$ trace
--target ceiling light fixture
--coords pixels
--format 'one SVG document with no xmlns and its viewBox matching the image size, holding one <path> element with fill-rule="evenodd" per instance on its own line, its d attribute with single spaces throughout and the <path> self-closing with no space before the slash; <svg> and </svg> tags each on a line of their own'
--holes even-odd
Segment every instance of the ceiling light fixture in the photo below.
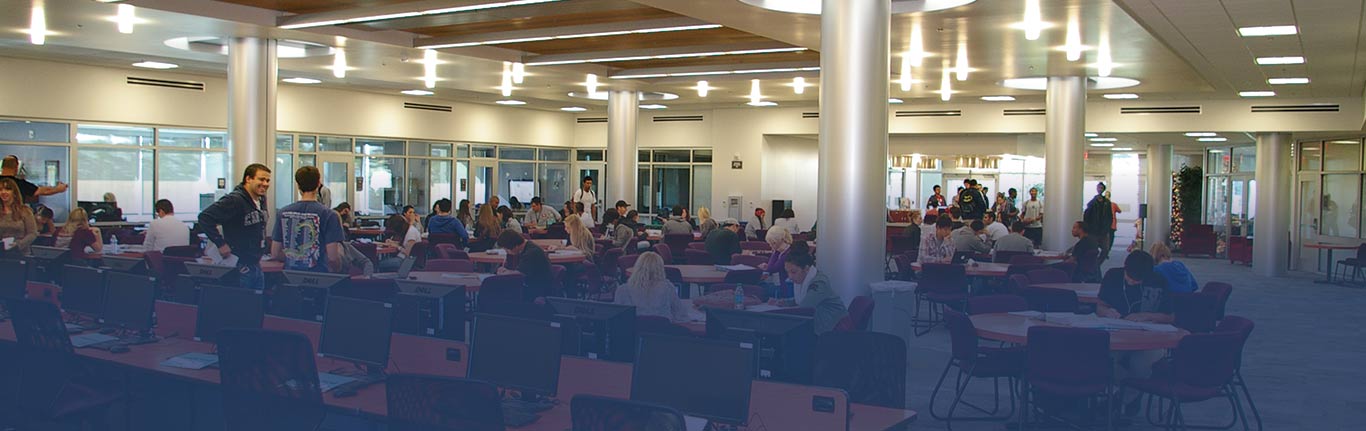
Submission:
<svg viewBox="0 0 1366 431">
<path fill-rule="evenodd" d="M 1198 141 L 1201 142 L 1225 142 L 1229 139 L 1222 137 L 1207 137 L 1205 138 L 1199 138 Z"/>
<path fill-rule="evenodd" d="M 1296 85 L 1307 84 L 1310 82 L 1309 78 L 1295 77 L 1297 78 L 1270 78 L 1267 80 L 1268 84 L 1273 85 Z"/>
<path fill-rule="evenodd" d="M 641 109 L 654 110 L 658 110 L 667 109 L 667 105 L 657 104 L 646 104 L 644 105 L 640 105 L 637 107 Z"/>
<path fill-rule="evenodd" d="M 700 80 L 694 88 L 697 91 L 698 97 L 705 98 L 708 94 L 711 88 L 707 80 Z"/>
<path fill-rule="evenodd" d="M 1088 139 L 1092 142 L 1117 142 L 1118 140 L 1117 138 L 1109 137 L 1097 137 Z"/>
<path fill-rule="evenodd" d="M 1074 62 L 1080 59 L 1082 52 L 1087 48 L 1081 44 L 1081 39 L 1079 18 L 1074 14 L 1068 21 L 1067 26 L 1065 44 L 1062 49 L 1066 52 L 1066 57 L 1068 61 Z"/>
<path fill-rule="evenodd" d="M 525 105 L 528 103 L 520 100 L 514 100 L 508 99 L 510 100 L 499 100 L 494 103 L 502 105 L 508 105 L 512 106 Z"/>
<path fill-rule="evenodd" d="M 956 62 L 955 66 L 956 74 L 957 81 L 965 81 L 968 77 L 971 70 L 968 59 L 967 48 L 966 41 L 960 41 L 957 50 Z"/>
<path fill-rule="evenodd" d="M 578 106 L 568 106 L 560 108 L 561 111 L 570 112 L 583 112 L 588 110 L 587 108 Z"/>
<path fill-rule="evenodd" d="M 423 60 L 424 66 L 424 78 L 423 78 L 426 88 L 430 89 L 435 87 L 435 84 L 437 80 L 436 67 L 439 62 L 436 51 L 428 49 L 429 50 L 424 50 L 424 56 Z"/>
<path fill-rule="evenodd" d="M 1112 94 L 1106 94 L 1102 95 L 1103 98 L 1113 100 L 1128 100 L 1139 99 L 1140 97 L 1139 95 L 1131 93 L 1116 93 Z"/>
<path fill-rule="evenodd" d="M 1130 147 L 1116 147 L 1111 149 L 1113 151 L 1131 151 L 1134 149 Z"/>
<path fill-rule="evenodd" d="M 45 10 L 43 6 L 39 5 L 32 6 L 30 25 L 28 32 L 30 36 L 30 42 L 35 45 L 43 45 L 47 34 L 47 30 L 45 14 Z"/>
<path fill-rule="evenodd" d="M 1012 96 L 984 96 L 979 99 L 984 101 L 993 102 L 1005 102 L 1014 101 L 1017 99 Z"/>
<path fill-rule="evenodd" d="M 278 26 L 283 29 L 297 29 L 326 26 L 390 20 L 420 16 L 458 13 L 543 3 L 562 1 L 560 0 L 514 0 L 508 1 L 442 8 L 419 11 L 401 12 L 342 19 L 337 19 L 289 24 Z"/>
<path fill-rule="evenodd" d="M 1281 57 L 1257 57 L 1255 62 L 1259 65 L 1277 65 L 1300 64 L 1306 63 L 1304 57 L 1300 56 L 1283 56 Z"/>
<path fill-rule="evenodd" d="M 1280 25 L 1278 26 L 1264 26 L 1242 27 L 1238 29 L 1239 35 L 1243 37 L 1294 35 L 1298 33 L 1297 27 L 1293 25 Z"/>
<path fill-rule="evenodd" d="M 1097 55 L 1097 60 L 1095 65 L 1097 69 L 1097 75 L 1101 77 L 1109 77 L 1111 74 L 1115 65 L 1112 61 L 1110 49 L 1110 43 L 1108 37 L 1102 37 L 1099 43 Z"/>
<path fill-rule="evenodd" d="M 819 65 L 812 67 L 797 67 L 754 69 L 729 70 L 725 71 L 709 71 L 687 72 L 664 73 L 625 75 L 614 75 L 610 77 L 613 79 L 640 79 L 674 77 L 705 76 L 757 74 L 774 73 L 809 72 L 820 71 Z"/>
<path fill-rule="evenodd" d="M 1210 137 L 1217 136 L 1217 133 L 1209 132 L 1188 132 L 1183 135 L 1189 137 Z"/>
<path fill-rule="evenodd" d="M 117 24 L 118 32 L 125 34 L 130 34 L 134 32 L 134 26 L 138 20 L 135 16 L 135 7 L 130 4 L 118 4 L 116 17 L 113 19 Z"/>
<path fill-rule="evenodd" d="M 1099 135 L 1096 133 L 1091 133 L 1087 132 L 1089 133 L 1084 133 L 1084 136 L 1088 138 L 1096 137 Z"/>
<path fill-rule="evenodd" d="M 751 90 L 749 96 L 750 100 L 749 104 L 753 106 L 759 104 L 762 98 L 759 79 L 751 79 Z"/>
<path fill-rule="evenodd" d="M 1032 41 L 1039 39 L 1043 29 L 1051 27 L 1051 24 L 1043 21 L 1041 11 L 1040 0 L 1026 0 L 1024 16 L 1023 21 L 1012 25 L 1013 28 L 1021 29 L 1025 31 L 1026 39 Z"/>
<path fill-rule="evenodd" d="M 596 74 L 587 74 L 586 79 L 585 85 L 590 97 L 597 94 L 599 85 L 598 79 Z"/>
<path fill-rule="evenodd" d="M 348 68 L 344 48 L 337 48 L 334 54 L 334 59 L 331 68 L 333 72 L 333 76 L 336 78 L 345 78 Z"/>
<path fill-rule="evenodd" d="M 1089 144 L 1092 147 L 1097 147 L 1104 148 L 1113 147 L 1116 145 L 1113 143 L 1093 143 Z"/>
<path fill-rule="evenodd" d="M 513 62 L 512 65 L 512 78 L 514 84 L 522 84 L 526 75 L 525 70 L 525 64 L 521 62 Z"/>
<path fill-rule="evenodd" d="M 920 25 L 917 22 L 912 28 L 910 40 L 910 46 L 908 50 L 909 58 L 912 62 L 911 66 L 920 67 L 923 65 L 923 59 L 928 56 L 924 49 L 923 42 L 923 38 Z"/>
<path fill-rule="evenodd" d="M 642 29 L 602 32 L 583 33 L 551 36 L 532 37 L 509 39 L 451 43 L 442 43 L 419 46 L 421 48 L 428 48 L 435 49 L 507 44 L 584 38 L 656 33 L 712 29 L 724 27 L 718 24 L 701 24 L 697 25 L 689 25 Z"/>
<path fill-rule="evenodd" d="M 889 98 L 888 101 L 889 104 L 902 104 L 905 102 L 901 99 L 897 98 Z"/>
<path fill-rule="evenodd" d="M 501 75 L 501 79 L 499 87 L 500 93 L 503 97 L 510 97 L 513 91 L 513 87 L 510 66 L 510 62 L 503 62 L 503 70 Z"/>
<path fill-rule="evenodd" d="M 615 62 L 672 59 L 695 58 L 721 56 L 800 52 L 807 51 L 807 48 L 799 47 L 791 47 L 787 48 L 779 48 L 757 49 L 725 51 L 711 51 L 687 53 L 608 57 L 589 59 L 543 61 L 539 62 L 535 61 L 526 63 L 527 66 L 543 66 Z"/>
<path fill-rule="evenodd" d="M 289 78 L 282 79 L 283 82 L 294 84 L 302 84 L 306 85 L 311 84 L 318 84 L 322 82 L 321 80 L 309 78 L 299 77 L 293 77 Z"/>
<path fill-rule="evenodd" d="M 1240 97 L 1250 98 L 1255 97 L 1272 97 L 1277 94 L 1273 91 L 1242 91 L 1238 93 Z"/>
<path fill-rule="evenodd" d="M 760 101 L 756 102 L 750 102 L 746 105 L 757 107 L 766 107 L 777 106 L 778 103 L 770 101 Z"/>
<path fill-rule="evenodd" d="M 910 54 L 908 53 L 903 55 L 900 73 L 898 80 L 900 89 L 903 92 L 907 92 L 911 90 L 913 82 Z"/>
<path fill-rule="evenodd" d="M 799 76 L 800 77 L 794 77 L 792 84 L 795 94 L 803 94 L 804 90 L 807 85 L 804 78 Z"/>
<path fill-rule="evenodd" d="M 429 96 L 434 94 L 434 92 L 426 90 L 416 89 L 406 90 L 399 92 L 402 94 L 413 96 Z"/>
<path fill-rule="evenodd" d="M 942 64 L 942 68 L 941 85 L 939 90 L 941 101 L 950 101 L 952 92 L 951 88 L 949 66 L 946 59 Z"/>
<path fill-rule="evenodd" d="M 136 67 L 161 70 L 178 68 L 179 66 L 175 64 L 162 62 L 152 61 L 141 61 L 143 62 L 133 63 L 132 66 Z"/>
</svg>

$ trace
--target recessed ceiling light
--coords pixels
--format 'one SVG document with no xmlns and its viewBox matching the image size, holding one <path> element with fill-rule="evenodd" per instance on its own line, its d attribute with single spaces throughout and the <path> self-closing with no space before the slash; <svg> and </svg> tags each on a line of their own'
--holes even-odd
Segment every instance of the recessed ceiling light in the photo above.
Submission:
<svg viewBox="0 0 1366 431">
<path fill-rule="evenodd" d="M 1092 147 L 1112 147 L 1116 144 L 1112 143 L 1093 143 L 1089 145 Z"/>
<path fill-rule="evenodd" d="M 1264 26 L 1242 27 L 1238 29 L 1239 35 L 1245 37 L 1268 36 L 1294 35 L 1298 33 L 1296 25 L 1281 25 L 1279 26 Z"/>
<path fill-rule="evenodd" d="M 528 37 L 522 38 L 446 43 L 440 42 L 417 46 L 417 48 L 435 49 L 493 45 L 572 39 L 656 33 L 714 29 L 724 27 L 719 24 L 699 24 L 695 25 L 687 25 L 613 31 L 600 31 L 549 36 Z"/>
<path fill-rule="evenodd" d="M 1297 77 L 1292 78 L 1270 78 L 1267 80 L 1268 84 L 1273 85 L 1292 85 L 1307 84 L 1310 82 L 1309 78 Z"/>
<path fill-rule="evenodd" d="M 757 101 L 747 102 L 746 105 L 758 107 L 766 107 L 777 106 L 778 103 L 770 101 L 764 101 L 760 100 L 762 101 Z"/>
<path fill-rule="evenodd" d="M 1216 149 L 1215 149 L 1208 150 L 1209 153 L 1214 154 L 1220 154 L 1224 152 L 1223 150 Z"/>
<path fill-rule="evenodd" d="M 1088 138 L 1098 137 L 1097 136 L 1099 135 L 1095 133 L 1085 133 L 1084 136 Z"/>
<path fill-rule="evenodd" d="M 407 90 L 401 91 L 402 94 L 414 96 L 429 96 L 434 94 L 434 92 L 426 90 L 416 89 L 411 90 Z"/>
<path fill-rule="evenodd" d="M 404 12 L 396 12 L 343 19 L 326 19 L 319 21 L 309 21 L 280 25 L 281 29 L 296 29 L 366 22 L 389 20 L 428 15 L 448 14 L 534 4 L 561 1 L 562 0 L 512 0 L 508 1 L 449 7 L 434 9 Z"/>
<path fill-rule="evenodd" d="M 641 109 L 656 110 L 667 109 L 667 105 L 657 104 L 646 104 L 637 106 Z"/>
<path fill-rule="evenodd" d="M 1139 96 L 1137 94 L 1129 93 L 1120 93 L 1116 94 L 1104 94 L 1102 97 L 1106 99 L 1115 100 L 1126 100 L 1139 99 Z"/>
<path fill-rule="evenodd" d="M 1088 89 L 1094 90 L 1106 90 L 1131 87 L 1136 86 L 1142 83 L 1136 79 L 1117 77 L 1087 77 Z M 1047 89 L 1048 77 L 1027 77 L 1025 78 L 1018 78 L 1006 79 L 1000 82 L 999 85 L 1009 88 L 1042 91 Z"/>
<path fill-rule="evenodd" d="M 43 45 L 45 42 L 45 38 L 48 33 L 46 22 L 45 8 L 41 3 L 37 3 L 32 8 L 31 13 L 30 26 L 27 32 L 30 36 L 30 43 L 36 45 Z"/>
<path fill-rule="evenodd" d="M 179 66 L 175 64 L 169 63 L 160 62 L 152 61 L 144 61 L 132 64 L 132 66 L 136 67 L 154 69 L 162 70 L 178 68 Z"/>
<path fill-rule="evenodd" d="M 1111 149 L 1113 151 L 1131 151 L 1134 149 L 1130 147 L 1116 147 Z"/>
<path fill-rule="evenodd" d="M 1256 57 L 1256 63 L 1260 65 L 1276 65 L 1299 64 L 1305 63 L 1304 57 L 1300 56 L 1286 56 L 1282 57 Z"/>
<path fill-rule="evenodd" d="M 294 84 L 317 84 L 323 82 L 317 79 L 298 77 L 292 77 L 290 78 L 286 78 L 281 81 Z"/>
<path fill-rule="evenodd" d="M 514 106 L 527 104 L 527 102 L 519 100 L 505 99 L 507 100 L 499 100 L 494 103 L 502 105 L 510 105 Z"/>
<path fill-rule="evenodd" d="M 889 104 L 901 104 L 905 102 L 901 99 L 897 98 L 889 98 L 888 100 Z"/>
<path fill-rule="evenodd" d="M 1242 97 L 1272 97 L 1276 95 L 1274 91 L 1243 91 L 1238 93 Z"/>
<path fill-rule="evenodd" d="M 1093 142 L 1115 142 L 1119 140 L 1117 138 L 1107 137 L 1103 138 L 1101 137 L 1097 137 L 1095 138 L 1091 138 L 1090 141 Z"/>
<path fill-rule="evenodd" d="M 1204 138 L 1199 138 L 1198 141 L 1201 142 L 1225 142 L 1229 139 L 1222 137 L 1206 137 Z"/>
<path fill-rule="evenodd" d="M 574 106 L 569 106 L 560 108 L 562 111 L 571 112 L 583 112 L 588 110 L 588 109 L 584 107 Z"/>
<path fill-rule="evenodd" d="M 1217 136 L 1217 134 L 1212 132 L 1188 132 L 1183 135 L 1189 137 L 1210 137 Z"/>
<path fill-rule="evenodd" d="M 995 102 L 1003 102 L 1014 101 L 1017 99 L 1012 96 L 984 96 L 979 99 L 984 101 Z"/>
</svg>

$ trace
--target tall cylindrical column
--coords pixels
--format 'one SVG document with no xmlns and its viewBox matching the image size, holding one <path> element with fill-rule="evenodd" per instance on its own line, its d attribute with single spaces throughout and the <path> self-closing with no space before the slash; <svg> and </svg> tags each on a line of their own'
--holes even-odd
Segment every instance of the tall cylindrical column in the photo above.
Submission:
<svg viewBox="0 0 1366 431">
<path fill-rule="evenodd" d="M 1046 161 L 1044 208 L 1044 248 L 1050 250 L 1066 250 L 1073 243 L 1071 228 L 1074 222 L 1080 220 L 1084 204 L 1083 197 L 1084 149 L 1086 85 L 1085 77 L 1077 76 L 1048 77 L 1046 97 L 1045 153 Z"/>
<path fill-rule="evenodd" d="M 228 89 L 229 95 L 228 142 L 232 164 L 230 175 L 229 188 L 242 180 L 241 176 L 248 164 L 259 163 L 273 167 L 277 107 L 276 103 L 278 68 L 276 40 L 251 37 L 233 37 L 229 44 Z M 275 173 L 274 178 L 292 178 L 292 173 Z M 290 180 L 274 187 L 293 187 Z M 274 201 L 266 199 L 273 207 Z"/>
<path fill-rule="evenodd" d="M 884 207 L 886 164 L 888 152 L 888 109 L 890 1 L 886 0 L 849 1 L 843 0 L 824 0 L 821 19 L 821 75 L 818 202 L 816 210 L 819 232 L 818 268 L 830 278 L 832 285 L 846 302 L 868 291 L 870 283 L 882 280 L 885 248 L 885 216 L 881 210 L 869 210 Z"/>
<path fill-rule="evenodd" d="M 1144 233 L 1145 245 L 1149 248 L 1152 244 L 1166 243 L 1170 234 L 1171 216 L 1170 208 L 1172 183 L 1171 179 L 1173 146 L 1169 144 L 1151 145 L 1148 150 L 1147 197 L 1148 210 Z"/>
<path fill-rule="evenodd" d="M 608 140 L 606 153 L 607 165 L 607 181 L 598 206 L 604 211 L 612 207 L 617 200 L 624 200 L 638 207 L 642 204 L 636 201 L 634 194 L 637 187 L 637 143 L 638 93 L 634 91 L 614 90 L 609 92 L 608 115 Z"/>
<path fill-rule="evenodd" d="M 1290 133 L 1262 133 L 1257 136 L 1256 153 L 1256 198 L 1255 213 L 1250 216 L 1254 225 L 1253 269 L 1258 275 L 1270 277 L 1284 275 L 1288 267 L 1291 218 L 1289 210 L 1295 205 L 1291 200 L 1292 172 L 1290 150 L 1292 143 Z"/>
</svg>

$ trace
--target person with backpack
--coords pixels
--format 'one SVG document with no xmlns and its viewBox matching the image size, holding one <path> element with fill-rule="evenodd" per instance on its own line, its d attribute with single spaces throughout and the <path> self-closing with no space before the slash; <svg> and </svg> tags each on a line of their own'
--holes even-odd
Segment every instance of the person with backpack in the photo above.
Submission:
<svg viewBox="0 0 1366 431">
<path fill-rule="evenodd" d="M 1083 215 L 1083 227 L 1089 237 L 1094 238 L 1101 248 L 1100 261 L 1104 262 L 1108 258 L 1110 249 L 1113 244 L 1113 237 L 1111 228 L 1114 220 L 1114 213 L 1112 203 L 1105 194 L 1107 187 L 1102 181 L 1096 185 L 1096 194 L 1087 205 Z"/>
</svg>

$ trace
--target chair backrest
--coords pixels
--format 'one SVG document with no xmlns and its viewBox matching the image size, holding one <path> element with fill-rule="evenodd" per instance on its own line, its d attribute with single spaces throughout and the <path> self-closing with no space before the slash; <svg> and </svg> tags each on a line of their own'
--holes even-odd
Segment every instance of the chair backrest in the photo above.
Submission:
<svg viewBox="0 0 1366 431">
<path fill-rule="evenodd" d="M 850 332 L 832 332 L 818 336 L 813 377 L 813 385 L 844 389 L 848 393 L 850 402 L 899 409 L 905 408 L 907 361 L 907 349 L 904 341 L 898 336 L 883 333 L 858 331 Z"/>
<path fill-rule="evenodd" d="M 755 285 L 760 283 L 763 275 L 763 271 L 756 269 L 751 269 L 749 270 L 736 270 L 728 271 L 724 279 L 724 283 L 734 283 Z"/>
<path fill-rule="evenodd" d="M 664 236 L 660 244 L 667 245 L 671 251 L 675 250 L 680 251 L 687 249 L 689 244 L 695 242 L 692 233 L 674 233 L 665 235 Z"/>
<path fill-rule="evenodd" d="M 1190 334 L 1182 338 L 1173 354 L 1173 363 L 1174 375 L 1179 382 L 1201 388 L 1218 388 L 1228 383 L 1239 366 L 1243 342 L 1241 334 L 1229 333 Z"/>
<path fill-rule="evenodd" d="M 1027 274 L 1031 283 L 1034 284 L 1057 283 L 1069 283 L 1073 280 L 1070 275 L 1060 270 L 1052 268 L 1046 268 L 1029 271 Z"/>
<path fill-rule="evenodd" d="M 765 240 L 767 237 L 767 233 L 769 229 L 756 229 L 756 238 L 760 240 Z"/>
<path fill-rule="evenodd" d="M 706 251 L 706 246 L 705 242 L 696 241 L 698 242 L 691 242 L 687 244 L 687 249 L 699 250 Z"/>
<path fill-rule="evenodd" d="M 742 250 L 772 250 L 772 247 L 765 241 L 742 241 L 740 244 Z"/>
<path fill-rule="evenodd" d="M 550 287 L 549 291 L 558 296 L 564 291 L 565 274 L 568 269 L 563 265 L 552 264 L 550 267 L 552 284 Z"/>
<path fill-rule="evenodd" d="M 1239 316 L 1234 316 L 1230 315 L 1222 318 L 1214 331 L 1218 333 L 1236 333 L 1241 337 L 1240 352 L 1245 346 L 1246 342 L 1254 328 L 1255 324 L 1249 319 Z M 1241 368 L 1241 356 L 1240 354 L 1237 366 Z"/>
<path fill-rule="evenodd" d="M 1015 292 L 1026 300 L 1031 310 L 1043 312 L 1075 312 L 1079 306 L 1079 302 L 1076 291 L 1064 289 L 1033 287 L 1027 287 Z"/>
<path fill-rule="evenodd" d="M 603 257 L 596 260 L 601 277 L 617 277 L 620 271 L 619 264 L 619 259 L 624 255 L 624 250 L 620 248 L 609 248 L 603 252 Z"/>
<path fill-rule="evenodd" d="M 1214 331 L 1218 320 L 1218 299 L 1215 294 L 1202 292 L 1178 293 L 1171 294 L 1172 306 L 1174 317 L 1174 326 L 1184 329 L 1193 333 L 1205 333 Z"/>
<path fill-rule="evenodd" d="M 999 294 L 995 295 L 974 296 L 969 298 L 967 304 L 967 312 L 972 315 L 982 314 L 1003 313 L 1030 310 L 1029 304 L 1024 297 L 1014 294 Z"/>
<path fill-rule="evenodd" d="M 625 254 L 616 259 L 616 261 L 621 274 L 625 276 L 627 270 L 633 268 L 640 255 L 638 254 Z"/>
<path fill-rule="evenodd" d="M 227 431 L 314 429 L 324 417 L 324 409 L 312 345 L 305 335 L 292 332 L 255 329 L 225 329 L 219 332 L 217 339 L 224 420 Z"/>
<path fill-rule="evenodd" d="M 1012 264 L 1007 269 L 1006 276 L 1021 275 L 1026 275 L 1031 271 L 1047 268 L 1048 266 L 1040 264 L 1036 265 L 1025 264 L 1023 265 L 1016 265 Z"/>
<path fill-rule="evenodd" d="M 504 274 L 488 277 L 480 285 L 478 301 L 482 302 L 489 301 L 521 302 L 523 299 L 523 293 L 526 277 L 521 274 Z"/>
<path fill-rule="evenodd" d="M 458 259 L 469 260 L 469 254 L 455 245 L 447 243 L 439 243 L 435 245 L 437 253 L 436 256 L 442 259 Z"/>
<path fill-rule="evenodd" d="M 433 259 L 427 261 L 427 265 L 423 269 L 424 272 L 464 272 L 462 273 L 474 272 L 474 266 L 473 262 L 469 260 L 453 259 Z"/>
<path fill-rule="evenodd" d="M 673 248 L 669 244 L 665 243 L 659 243 L 654 246 L 653 249 L 662 259 L 666 265 L 674 263 L 673 253 L 672 252 Z"/>
<path fill-rule="evenodd" d="M 638 316 L 636 322 L 636 329 L 637 333 L 646 334 L 657 334 L 679 336 L 690 336 L 692 335 L 689 329 L 672 323 L 668 318 L 657 316 Z"/>
<path fill-rule="evenodd" d="M 364 256 L 371 260 L 372 263 L 377 264 L 379 260 L 378 255 L 378 245 L 372 242 L 366 242 L 352 241 L 351 245 Z"/>
<path fill-rule="evenodd" d="M 1007 292 L 1018 295 L 1020 290 L 1028 287 L 1032 284 L 1027 275 L 1021 274 L 1015 274 L 1007 276 L 1007 284 L 1006 286 Z"/>
<path fill-rule="evenodd" d="M 329 294 L 339 296 L 369 300 L 379 302 L 392 303 L 399 290 L 394 279 L 352 278 L 348 283 L 342 283 L 329 289 Z"/>
<path fill-rule="evenodd" d="M 194 246 L 185 245 L 187 246 L 174 246 L 166 247 L 161 253 L 165 256 L 185 257 L 194 258 L 199 257 L 203 251 L 199 248 Z"/>
<path fill-rule="evenodd" d="M 835 330 L 848 332 L 853 331 L 867 331 L 875 305 L 871 298 L 867 296 L 858 296 L 853 299 L 848 308 L 848 313 L 835 325 Z"/>
<path fill-rule="evenodd" d="M 888 239 L 890 246 L 888 252 L 894 255 L 905 253 L 914 250 L 918 250 L 919 245 L 915 238 L 898 234 L 893 236 L 891 232 L 887 233 L 891 235 Z"/>
<path fill-rule="evenodd" d="M 993 262 L 998 263 L 1012 263 L 1012 260 L 1016 257 L 1033 257 L 1031 253 L 1027 252 L 1013 251 L 995 251 L 993 258 Z"/>
<path fill-rule="evenodd" d="M 1200 292 L 1212 294 L 1216 297 L 1217 307 L 1217 318 L 1222 319 L 1226 314 L 1227 303 L 1231 295 L 1233 288 L 1230 284 L 1221 282 L 1207 282 Z"/>
<path fill-rule="evenodd" d="M 1109 346 L 1110 334 L 1103 330 L 1068 327 L 1035 326 L 1028 328 L 1024 379 L 1031 383 L 1046 383 L 1055 388 L 1062 388 L 1085 394 L 1100 392 L 1112 381 L 1113 369 Z"/>
<path fill-rule="evenodd" d="M 389 375 L 386 380 L 387 415 L 389 420 L 388 430 L 396 431 L 503 431 L 505 426 L 500 393 L 495 385 L 483 381 L 446 377 L 403 374 Z"/>
<path fill-rule="evenodd" d="M 964 265 L 927 263 L 922 265 L 919 287 L 928 291 L 953 292 L 962 291 L 966 292 L 968 284 Z"/>
<path fill-rule="evenodd" d="M 1060 270 L 1068 274 L 1071 276 L 1075 277 L 1076 273 L 1077 267 L 1076 263 L 1072 262 L 1057 262 L 1059 263 L 1050 264 L 1046 267 Z"/>
<path fill-rule="evenodd" d="M 572 431 L 686 431 L 687 427 L 682 414 L 678 410 L 668 407 L 636 401 L 589 395 L 575 395 L 571 401 Z"/>
<path fill-rule="evenodd" d="M 144 257 L 149 273 L 160 278 L 164 265 L 164 256 L 162 252 L 152 250 L 144 253 Z"/>
<path fill-rule="evenodd" d="M 458 235 L 454 233 L 432 233 L 428 235 L 428 241 L 435 245 L 446 244 L 458 246 L 463 246 Z"/>
<path fill-rule="evenodd" d="M 712 264 L 713 260 L 710 255 L 704 250 L 700 250 L 689 248 L 684 250 L 686 264 L 691 265 L 707 265 Z"/>
<path fill-rule="evenodd" d="M 419 241 L 412 246 L 409 255 L 417 259 L 414 264 L 414 268 L 424 268 L 429 256 L 431 246 L 428 241 Z"/>
<path fill-rule="evenodd" d="M 1004 262 L 1013 265 L 1044 265 L 1044 260 L 1040 257 L 1025 253 L 1012 256 Z"/>
<path fill-rule="evenodd" d="M 9 311 L 19 349 L 12 364 L 18 366 L 10 371 L 17 380 L 17 402 L 22 409 L 36 411 L 49 411 L 69 380 L 78 374 L 81 368 L 72 346 L 57 306 L 51 303 L 32 299 L 15 299 L 4 302 Z"/>
<path fill-rule="evenodd" d="M 915 274 L 913 266 L 915 262 L 915 258 L 908 254 L 903 253 L 894 255 L 893 260 L 896 265 L 897 272 L 896 279 L 903 281 L 911 281 L 915 280 Z"/>
<path fill-rule="evenodd" d="M 971 364 L 976 360 L 978 352 L 978 339 L 975 326 L 967 315 L 951 309 L 945 309 L 944 314 L 944 320 L 950 334 L 951 352 L 953 359 L 966 366 Z"/>
</svg>

